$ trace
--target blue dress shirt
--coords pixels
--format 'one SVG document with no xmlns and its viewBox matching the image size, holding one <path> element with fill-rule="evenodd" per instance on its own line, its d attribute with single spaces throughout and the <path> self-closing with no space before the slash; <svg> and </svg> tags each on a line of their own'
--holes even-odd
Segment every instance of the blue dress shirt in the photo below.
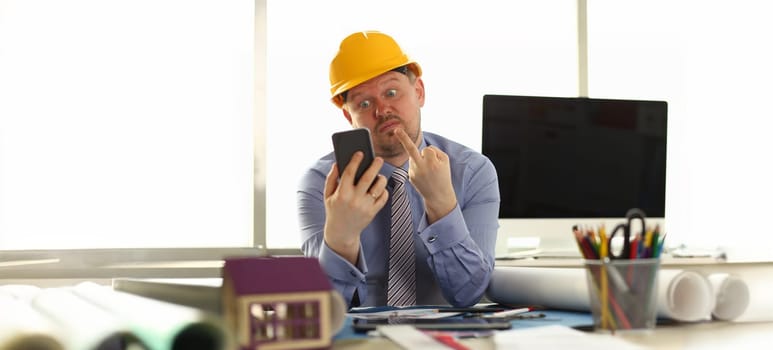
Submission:
<svg viewBox="0 0 773 350">
<path fill-rule="evenodd" d="M 416 258 L 416 302 L 421 305 L 438 305 L 469 306 L 478 302 L 488 286 L 493 269 L 500 199 L 496 170 L 488 158 L 467 147 L 435 134 L 424 132 L 420 150 L 432 144 L 449 155 L 452 181 L 458 204 L 449 214 L 432 224 L 428 225 L 422 197 L 410 183 L 406 184 L 412 211 Z M 356 266 L 344 259 L 327 246 L 324 240 L 325 211 L 323 194 L 326 177 L 335 160 L 332 152 L 319 159 L 303 176 L 297 193 L 299 219 L 302 238 L 302 250 L 305 255 L 317 257 L 332 283 L 350 306 L 356 290 L 361 306 L 386 306 L 390 226 L 390 209 L 388 203 L 362 232 L 360 252 Z M 395 168 L 385 162 L 380 173 L 389 178 Z M 408 162 L 402 166 L 408 168 Z"/>
</svg>

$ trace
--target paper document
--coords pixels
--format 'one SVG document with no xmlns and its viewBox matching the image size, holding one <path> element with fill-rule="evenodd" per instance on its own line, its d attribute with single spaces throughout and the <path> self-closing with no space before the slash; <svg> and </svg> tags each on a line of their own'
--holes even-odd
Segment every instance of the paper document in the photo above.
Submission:
<svg viewBox="0 0 773 350">
<path fill-rule="evenodd" d="M 363 312 L 347 313 L 349 317 L 361 319 L 382 319 L 391 318 L 414 319 L 436 319 L 454 316 L 461 314 L 457 312 L 439 312 L 437 308 L 422 308 L 416 309 L 413 308 L 409 309 L 398 309 L 373 312 Z"/>
<path fill-rule="evenodd" d="M 420 331 L 413 327 L 408 325 L 390 325 L 386 326 L 380 326 L 376 329 L 381 335 L 387 338 L 404 349 L 440 350 L 445 350 L 449 349 L 447 346 L 440 343 L 431 336 L 425 333 Z"/>
<path fill-rule="evenodd" d="M 569 327 L 558 325 L 549 325 L 551 326 L 535 327 L 496 332 L 494 336 L 495 345 L 497 349 L 551 349 L 596 350 L 603 349 L 626 350 L 641 350 L 646 349 L 639 345 L 629 342 L 622 338 L 607 334 L 586 333 Z"/>
</svg>

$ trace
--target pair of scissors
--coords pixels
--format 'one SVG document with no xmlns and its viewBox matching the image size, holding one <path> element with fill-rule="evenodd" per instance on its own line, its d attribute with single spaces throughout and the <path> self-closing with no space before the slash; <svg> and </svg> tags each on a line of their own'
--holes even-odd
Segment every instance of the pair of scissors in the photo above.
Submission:
<svg viewBox="0 0 773 350">
<path fill-rule="evenodd" d="M 629 259 L 631 251 L 631 232 L 633 228 L 633 222 L 638 219 L 641 224 L 641 229 L 643 233 L 646 230 L 645 215 L 643 211 L 637 208 L 631 208 L 626 214 L 626 222 L 618 224 L 611 232 L 606 243 L 607 245 L 608 256 L 612 259 Z M 612 241 L 618 232 L 618 231 L 622 231 L 623 241 L 622 249 L 616 254 L 612 249 Z"/>
</svg>

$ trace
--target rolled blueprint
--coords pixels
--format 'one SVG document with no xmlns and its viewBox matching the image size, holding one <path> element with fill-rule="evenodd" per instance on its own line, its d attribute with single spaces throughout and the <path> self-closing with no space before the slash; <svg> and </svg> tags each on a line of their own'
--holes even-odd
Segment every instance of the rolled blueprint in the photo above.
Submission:
<svg viewBox="0 0 773 350">
<path fill-rule="evenodd" d="M 660 269 L 658 281 L 658 316 L 681 321 L 689 322 L 707 320 L 711 319 L 711 311 L 714 307 L 715 303 L 714 296 L 710 283 L 703 274 L 695 271 L 676 269 Z"/>
<path fill-rule="evenodd" d="M 714 273 L 708 275 L 708 279 L 712 287 L 716 303 L 711 314 L 714 319 L 727 321 L 736 319 L 746 311 L 749 305 L 750 297 L 749 289 L 745 281 L 738 276 L 733 275 L 726 273 Z"/>
<path fill-rule="evenodd" d="M 52 322 L 62 335 L 60 339 L 66 349 L 81 350 L 137 349 L 148 349 L 126 325 L 123 321 L 111 313 L 81 299 L 66 288 L 43 288 L 31 301 L 31 306 Z"/>
<path fill-rule="evenodd" d="M 100 285 L 90 282 L 83 282 L 72 288 L 74 294 L 86 301 L 116 316 L 127 324 L 132 333 L 136 334 L 150 349 L 185 349 L 194 348 L 198 349 L 229 350 L 233 348 L 234 344 L 231 333 L 226 329 L 220 318 L 213 314 L 195 308 L 153 299 L 114 290 L 110 287 Z"/>
<path fill-rule="evenodd" d="M 15 299 L 29 303 L 42 289 L 39 287 L 31 285 L 19 284 L 7 284 L 5 285 L 0 285 L 0 294 L 1 294 L 15 298 Z"/>
<path fill-rule="evenodd" d="M 30 306 L 28 302 L 4 293 L 0 290 L 0 350 L 27 350 L 31 349 L 40 350 L 64 350 L 62 343 L 57 338 L 59 336 L 51 323 L 38 312 Z"/>
<path fill-rule="evenodd" d="M 745 283 L 748 287 L 749 297 L 749 304 L 743 314 L 732 321 L 736 322 L 768 322 L 773 321 L 773 298 L 770 297 L 773 295 L 773 281 L 770 277 L 769 269 L 763 269 L 746 271 L 742 274 Z"/>
<path fill-rule="evenodd" d="M 590 312 L 590 299 L 585 268 L 516 267 L 504 266 L 495 268 L 486 294 L 491 301 L 505 304 L 530 305 L 539 305 L 550 308 Z M 689 322 L 708 319 L 714 303 L 711 287 L 706 277 L 699 273 L 692 271 L 661 269 L 658 276 L 658 316 L 675 320 Z"/>
<path fill-rule="evenodd" d="M 538 305 L 551 308 L 584 311 L 590 311 L 589 293 L 584 269 L 576 268 L 542 268 L 520 267 L 495 267 L 487 292 L 488 298 L 497 303 L 520 305 Z"/>
</svg>

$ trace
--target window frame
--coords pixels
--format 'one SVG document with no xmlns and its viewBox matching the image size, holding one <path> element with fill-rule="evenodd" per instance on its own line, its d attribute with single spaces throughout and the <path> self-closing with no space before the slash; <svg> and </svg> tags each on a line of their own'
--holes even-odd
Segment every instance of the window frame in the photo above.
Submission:
<svg viewBox="0 0 773 350">
<path fill-rule="evenodd" d="M 254 30 L 255 64 L 255 106 L 253 114 L 254 128 L 254 190 L 253 243 L 251 247 L 188 248 L 134 248 L 39 250 L 0 250 L 0 284 L 19 282 L 33 284 L 46 284 L 41 279 L 55 279 L 66 285 L 72 280 L 87 279 L 103 279 L 107 282 L 114 277 L 145 278 L 204 278 L 221 276 L 221 269 L 218 263 L 231 256 L 300 255 L 300 249 L 266 249 L 265 173 L 266 153 L 265 129 L 266 125 L 265 98 L 266 82 L 265 78 L 266 62 L 266 0 L 255 0 L 255 26 Z"/>
</svg>

